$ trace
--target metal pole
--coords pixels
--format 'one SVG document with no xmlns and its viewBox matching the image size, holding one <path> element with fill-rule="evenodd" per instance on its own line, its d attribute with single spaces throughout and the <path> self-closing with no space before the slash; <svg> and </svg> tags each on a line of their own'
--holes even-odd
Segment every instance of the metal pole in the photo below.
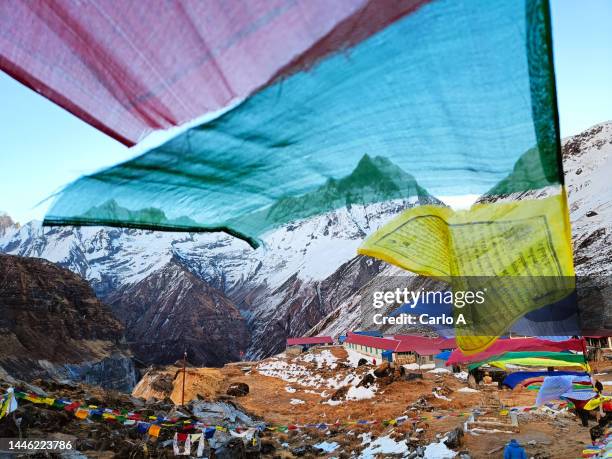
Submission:
<svg viewBox="0 0 612 459">
<path fill-rule="evenodd" d="M 586 344 L 586 338 L 583 336 L 581 336 L 581 342 L 583 350 L 583 357 L 588 371 L 587 371 L 591 376 L 592 377 L 593 372 L 589 371 L 591 370 L 588 360 L 588 350 Z"/>
<path fill-rule="evenodd" d="M 187 353 L 185 350 L 183 358 L 183 371 L 182 390 L 182 401 L 181 405 L 184 406 L 185 404 L 184 400 L 185 394 L 185 389 L 186 369 L 186 361 Z"/>
</svg>

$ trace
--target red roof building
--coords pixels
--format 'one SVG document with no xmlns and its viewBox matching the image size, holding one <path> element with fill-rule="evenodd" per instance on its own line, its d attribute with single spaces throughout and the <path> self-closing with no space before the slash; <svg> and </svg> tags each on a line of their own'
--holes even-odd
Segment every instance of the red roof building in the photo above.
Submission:
<svg viewBox="0 0 612 459">
<path fill-rule="evenodd" d="M 317 336 L 313 337 L 305 337 L 287 338 L 287 346 L 303 346 L 307 345 L 309 346 L 314 345 L 318 345 L 333 344 L 334 340 L 331 336 Z"/>
<path fill-rule="evenodd" d="M 437 354 L 444 350 L 457 348 L 455 338 L 447 338 L 439 337 L 435 338 L 413 335 L 395 335 L 394 339 L 399 340 L 402 344 L 397 349 L 398 352 L 405 352 L 412 351 L 417 353 L 420 355 L 432 355 Z"/>
<path fill-rule="evenodd" d="M 433 362 L 433 356 L 446 349 L 451 349 L 456 346 L 454 339 L 438 338 L 434 338 L 412 335 L 397 335 L 390 338 L 381 338 L 349 333 L 344 342 L 345 347 L 356 350 L 362 353 L 375 357 L 382 357 L 383 352 L 388 355 L 388 351 L 393 354 L 393 360 L 401 359 L 405 359 L 409 356 L 420 363 L 429 363 Z"/>
<path fill-rule="evenodd" d="M 369 347 L 381 350 L 388 351 L 395 351 L 400 342 L 394 339 L 385 338 L 381 338 L 372 336 L 362 335 L 349 332 L 344 343 L 352 343 L 361 346 Z"/>
</svg>

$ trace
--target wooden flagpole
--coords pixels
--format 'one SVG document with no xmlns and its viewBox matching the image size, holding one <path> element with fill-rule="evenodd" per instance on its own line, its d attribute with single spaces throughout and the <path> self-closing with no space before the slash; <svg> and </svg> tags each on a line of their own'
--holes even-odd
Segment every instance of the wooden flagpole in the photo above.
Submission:
<svg viewBox="0 0 612 459">
<path fill-rule="evenodd" d="M 186 359 L 187 353 L 185 350 L 183 358 L 183 371 L 182 390 L 182 396 L 181 400 L 182 400 L 181 406 L 185 405 L 184 397 L 185 399 L 185 389 L 186 369 Z"/>
</svg>

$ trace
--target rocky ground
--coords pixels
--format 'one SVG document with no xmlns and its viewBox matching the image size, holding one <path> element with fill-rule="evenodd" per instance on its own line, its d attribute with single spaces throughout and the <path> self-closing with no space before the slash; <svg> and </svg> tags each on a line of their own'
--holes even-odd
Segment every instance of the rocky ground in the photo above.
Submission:
<svg viewBox="0 0 612 459">
<path fill-rule="evenodd" d="M 502 457 L 503 445 L 514 437 L 525 446 L 530 457 L 541 459 L 578 457 L 585 446 L 590 444 L 589 433 L 567 409 L 539 410 L 519 413 L 519 432 L 513 432 L 503 408 L 533 406 L 536 391 L 469 389 L 463 373 L 455 374 L 442 370 L 394 370 L 359 361 L 362 356 L 339 347 L 319 348 L 297 356 L 283 354 L 261 361 L 230 364 L 222 368 L 186 368 L 185 395 L 186 406 L 181 407 L 183 369 L 177 365 L 151 368 L 130 395 L 81 384 L 38 380 L 31 383 L 12 384 L 20 390 L 47 397 L 83 401 L 87 404 L 139 412 L 144 416 L 162 416 L 230 425 L 256 426 L 267 425 L 268 429 L 262 431 L 256 446 L 225 434 L 216 444 L 214 457 L 365 457 L 491 458 Z M 136 428 L 106 419 L 77 419 L 71 412 L 19 399 L 19 409 L 0 422 L 0 437 L 18 437 L 20 433 L 27 438 L 70 439 L 83 456 L 63 457 L 173 457 L 172 438 L 176 429 L 163 427 L 159 439 L 139 432 Z M 612 365 L 603 362 L 594 369 L 607 388 L 612 382 Z M 492 426 L 467 424 L 475 407 L 482 411 L 479 419 L 498 423 Z M 491 396 L 501 403 L 501 407 L 491 408 Z"/>
</svg>

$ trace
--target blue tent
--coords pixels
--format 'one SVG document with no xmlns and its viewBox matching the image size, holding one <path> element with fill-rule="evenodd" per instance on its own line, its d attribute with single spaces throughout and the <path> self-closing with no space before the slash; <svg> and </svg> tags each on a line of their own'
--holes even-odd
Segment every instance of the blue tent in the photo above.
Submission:
<svg viewBox="0 0 612 459">
<path fill-rule="evenodd" d="M 377 330 L 366 330 L 364 331 L 356 331 L 353 333 L 360 335 L 366 336 L 377 337 L 382 338 L 383 336 L 382 332 L 381 332 Z"/>
<path fill-rule="evenodd" d="M 588 376 L 588 374 L 584 372 L 568 371 L 521 371 L 508 374 L 503 381 L 502 384 L 509 387 L 513 389 L 517 385 L 523 381 L 527 379 L 536 377 L 559 376 L 567 376 L 571 375 L 576 376 Z"/>
</svg>

